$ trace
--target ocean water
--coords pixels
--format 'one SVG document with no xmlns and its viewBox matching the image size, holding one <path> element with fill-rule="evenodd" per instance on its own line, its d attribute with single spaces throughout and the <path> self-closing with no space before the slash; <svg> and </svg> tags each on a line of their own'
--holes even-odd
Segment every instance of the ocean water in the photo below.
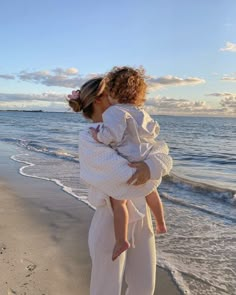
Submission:
<svg viewBox="0 0 236 295">
<path fill-rule="evenodd" d="M 164 178 L 159 190 L 163 201 L 168 229 L 168 234 L 158 236 L 156 240 L 158 252 L 158 266 L 169 270 L 183 294 L 202 295 L 215 295 L 236 294 L 236 118 L 207 118 L 163 116 L 153 116 L 159 123 L 161 127 L 160 138 L 166 141 L 170 148 L 170 152 L 174 160 L 174 168 L 170 176 Z M 40 178 L 55 182 L 72 196 L 87 203 L 87 190 L 79 180 L 78 134 L 87 124 L 83 117 L 77 114 L 67 113 L 4 112 L 0 112 L 0 140 L 11 145 L 17 146 L 18 153 L 10 157 L 14 160 L 22 163 L 20 173 L 26 176 Z"/>
</svg>

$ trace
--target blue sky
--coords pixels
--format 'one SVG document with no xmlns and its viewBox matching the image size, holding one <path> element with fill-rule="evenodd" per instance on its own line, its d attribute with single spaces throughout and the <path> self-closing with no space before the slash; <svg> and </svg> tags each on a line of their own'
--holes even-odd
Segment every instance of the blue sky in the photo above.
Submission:
<svg viewBox="0 0 236 295">
<path fill-rule="evenodd" d="M 38 1 L 26 0 L 1 0 L 0 37 L 1 48 L 0 71 L 0 109 L 37 109 L 63 111 L 67 109 L 64 103 L 65 96 L 94 74 L 102 74 L 117 65 L 143 66 L 150 77 L 147 82 L 150 86 L 146 108 L 152 113 L 163 114 L 211 115 L 236 116 L 236 0 L 201 0 L 195 1 L 179 0 L 152 0 L 142 1 L 138 0 L 102 1 L 89 0 L 85 1 L 73 0 L 42 0 Z"/>
</svg>

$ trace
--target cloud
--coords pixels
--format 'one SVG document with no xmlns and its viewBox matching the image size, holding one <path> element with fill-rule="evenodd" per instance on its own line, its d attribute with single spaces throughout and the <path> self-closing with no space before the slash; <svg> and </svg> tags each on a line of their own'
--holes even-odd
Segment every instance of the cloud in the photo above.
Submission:
<svg viewBox="0 0 236 295">
<path fill-rule="evenodd" d="M 15 76 L 13 75 L 4 74 L 0 74 L 0 78 L 10 80 L 14 80 L 15 78 Z"/>
<path fill-rule="evenodd" d="M 223 108 L 224 108 L 226 112 L 231 113 L 235 113 L 236 115 L 236 93 L 229 93 L 225 92 L 227 93 L 212 93 L 207 95 L 210 96 L 221 97 L 221 99 L 219 103 L 222 107 Z"/>
<path fill-rule="evenodd" d="M 185 99 L 177 99 L 166 97 L 160 97 L 156 96 L 158 97 L 148 99 L 145 104 L 145 107 L 148 112 L 152 114 L 176 115 L 232 115 L 234 111 L 233 108 L 234 105 L 232 101 L 224 98 L 222 99 L 219 107 L 214 108 L 210 106 L 204 101 L 192 101 Z"/>
<path fill-rule="evenodd" d="M 177 99 L 165 97 L 157 97 L 155 98 L 154 98 L 147 100 L 146 105 L 148 105 L 154 107 L 154 106 L 163 110 L 165 109 L 168 110 L 176 110 L 174 109 L 182 110 L 191 109 L 191 110 L 195 109 L 204 108 L 206 103 L 205 101 L 192 101 L 184 99 Z"/>
<path fill-rule="evenodd" d="M 166 75 L 168 76 L 158 77 L 160 78 L 148 77 L 147 80 L 147 84 L 150 86 L 151 90 L 158 89 L 159 89 L 166 86 L 178 86 L 195 85 L 205 83 L 205 80 L 200 78 L 195 77 L 181 78 L 170 75 Z"/>
<path fill-rule="evenodd" d="M 226 43 L 225 47 L 220 49 L 220 51 L 223 51 L 236 52 L 236 44 L 235 43 L 227 42 Z"/>
<path fill-rule="evenodd" d="M 221 80 L 225 81 L 236 82 L 236 77 L 232 77 L 228 76 L 229 77 L 225 76 L 227 77 L 223 77 Z"/>
<path fill-rule="evenodd" d="M 89 79 L 94 78 L 92 77 L 103 76 L 95 73 L 88 74 L 83 76 L 79 74 L 79 70 L 73 67 L 65 69 L 59 67 L 48 71 L 50 70 L 32 71 L 22 71 L 14 75 L 4 74 L 0 74 L 0 78 L 5 79 L 19 79 L 20 81 L 29 82 L 45 85 L 50 87 L 53 86 L 71 88 L 78 88 Z"/>
<path fill-rule="evenodd" d="M 207 94 L 204 96 L 208 96 L 221 97 L 225 97 L 232 96 L 236 95 L 236 94 L 230 93 L 224 92 L 226 93 L 213 93 Z"/>
<path fill-rule="evenodd" d="M 61 68 L 57 68 L 53 70 L 52 71 L 58 75 L 70 75 L 68 76 L 73 75 L 77 75 L 78 73 L 78 69 L 71 67 L 72 68 L 65 69 Z"/>
<path fill-rule="evenodd" d="M 90 79 L 98 76 L 102 76 L 101 74 L 93 73 L 88 74 L 83 76 L 79 74 L 79 70 L 73 67 L 65 69 L 60 67 L 50 70 L 32 71 L 22 71 L 15 75 L 17 76 L 4 74 L 0 75 L 0 78 L 7 79 L 13 79 L 17 78 L 21 81 L 28 82 L 45 85 L 50 87 L 53 86 L 71 88 L 77 88 Z M 157 78 L 149 76 L 146 80 L 149 86 L 151 91 L 157 89 L 164 87 L 171 86 L 180 86 L 195 85 L 205 83 L 205 80 L 200 78 L 194 77 L 182 78 L 170 75 Z"/>
<path fill-rule="evenodd" d="M 39 94 L 16 94 L 0 93 L 0 109 L 5 110 L 32 110 L 39 109 L 47 111 L 65 111 L 69 108 L 68 107 L 66 100 L 66 96 L 65 94 L 61 94 L 49 92 L 45 93 Z"/>
<path fill-rule="evenodd" d="M 220 100 L 219 107 L 214 108 L 210 106 L 204 101 L 193 101 L 185 99 L 178 99 L 167 97 L 151 97 L 146 101 L 145 106 L 146 110 L 151 114 L 176 115 L 206 115 L 234 116 L 236 112 L 236 95 L 229 93 L 212 93 L 208 96 L 214 96 L 223 98 Z M 0 93 L 0 109 L 5 110 L 33 110 L 56 111 L 68 111 L 69 109 L 66 100 L 66 94 L 64 94 L 53 92 L 46 92 L 39 94 L 18 94 Z"/>
<path fill-rule="evenodd" d="M 79 71 L 75 68 L 71 68 L 65 69 L 61 68 L 57 68 L 50 71 L 46 70 L 42 71 L 26 72 L 28 71 L 22 71 L 16 76 L 22 81 L 32 82 L 34 83 L 41 84 L 51 87 L 49 86 L 54 86 L 70 88 L 78 88 L 88 80 L 94 77 L 100 76 L 102 75 L 92 73 L 84 76 L 79 75 Z"/>
<path fill-rule="evenodd" d="M 57 68 L 50 71 L 37 71 L 31 72 L 23 71 L 18 74 L 18 78 L 23 81 L 25 81 L 42 84 L 48 86 L 55 86 L 71 88 L 76 88 L 82 85 L 89 77 L 89 75 L 87 76 L 82 77 L 78 75 L 78 70 L 75 68 L 61 69 L 63 68 Z"/>
<path fill-rule="evenodd" d="M 221 106 L 227 109 L 228 112 L 235 113 L 236 116 L 236 95 L 234 96 L 226 97 L 221 100 L 220 103 Z"/>
</svg>

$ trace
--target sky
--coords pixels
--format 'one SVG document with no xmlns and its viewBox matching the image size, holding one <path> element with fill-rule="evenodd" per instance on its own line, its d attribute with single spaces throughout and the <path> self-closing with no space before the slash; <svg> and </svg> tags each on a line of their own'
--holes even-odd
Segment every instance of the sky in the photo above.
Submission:
<svg viewBox="0 0 236 295">
<path fill-rule="evenodd" d="M 73 89 L 77 89 L 87 80 L 95 75 L 103 75 L 114 67 L 126 65 L 136 67 L 142 66 L 146 70 L 148 89 L 146 108 L 151 114 L 200 116 L 225 116 L 236 117 L 236 0 L 145 0 L 122 0 L 116 1 L 98 0 L 42 0 L 38 1 L 26 0 L 1 0 L 0 7 L 0 110 L 24 110 L 69 111 L 64 99 Z"/>
</svg>

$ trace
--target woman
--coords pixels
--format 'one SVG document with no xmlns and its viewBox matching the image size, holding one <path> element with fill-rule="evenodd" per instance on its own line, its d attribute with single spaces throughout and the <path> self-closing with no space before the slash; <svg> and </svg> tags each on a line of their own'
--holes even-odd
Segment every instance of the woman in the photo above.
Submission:
<svg viewBox="0 0 236 295">
<path fill-rule="evenodd" d="M 79 151 L 80 161 L 80 177 L 88 183 L 89 187 L 88 199 L 96 208 L 89 232 L 89 248 L 92 261 L 92 269 L 90 289 L 90 295 L 120 295 L 124 272 L 126 282 L 128 286 L 126 295 L 152 295 L 155 289 L 156 267 L 156 257 L 155 242 L 151 219 L 149 210 L 146 206 L 145 197 L 153 188 L 153 183 L 151 179 L 159 179 L 171 169 L 172 162 L 165 145 L 156 147 L 147 160 L 141 163 L 130 164 L 112 149 L 102 144 L 96 142 L 92 137 L 89 131 L 89 127 L 97 127 L 102 120 L 102 114 L 110 105 L 106 90 L 106 86 L 103 78 L 94 78 L 85 83 L 78 92 L 73 92 L 70 97 L 69 103 L 73 110 L 77 112 L 81 111 L 85 117 L 92 120 L 93 124 L 89 125 L 88 128 L 80 133 Z M 128 236 L 132 243 L 132 247 L 125 252 L 113 263 L 111 255 L 115 241 L 113 222 L 112 207 L 109 196 L 118 199 L 128 199 L 129 221 Z"/>
</svg>

